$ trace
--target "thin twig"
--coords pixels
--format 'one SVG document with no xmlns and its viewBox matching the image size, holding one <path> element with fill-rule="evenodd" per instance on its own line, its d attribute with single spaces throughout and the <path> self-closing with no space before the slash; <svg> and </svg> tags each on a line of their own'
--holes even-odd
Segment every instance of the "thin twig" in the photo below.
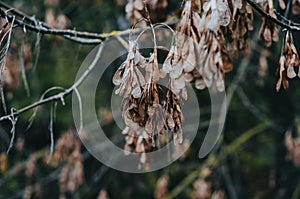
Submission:
<svg viewBox="0 0 300 199">
<path fill-rule="evenodd" d="M 275 8 L 274 11 L 274 12 L 278 18 L 288 24 L 290 23 L 290 25 L 296 26 L 300 26 L 300 23 L 297 23 L 292 21 L 288 19 L 284 16 L 279 13 Z M 285 16 L 286 14 L 288 12 L 285 12 Z"/>
<path fill-rule="evenodd" d="M 8 146 L 7 154 L 8 154 L 13 146 L 14 141 L 15 137 L 15 133 L 16 129 L 15 127 L 18 119 L 18 117 L 14 117 L 16 116 L 12 113 L 14 113 L 14 109 L 12 107 L 11 112 L 11 114 L 10 114 L 8 119 L 10 120 L 12 128 L 11 126 L 11 130 L 10 133 L 12 134 L 9 147 Z"/>
<path fill-rule="evenodd" d="M 20 64 L 21 74 L 24 85 L 26 91 L 27 97 L 30 97 L 30 91 L 26 75 L 26 73 L 24 59 L 24 53 L 25 49 L 24 38 L 23 38 L 21 43 L 20 54 Z"/>
<path fill-rule="evenodd" d="M 284 14 L 284 18 L 289 17 L 290 7 L 291 9 L 292 0 L 288 0 Z M 274 13 L 275 12 L 278 10 L 274 9 Z M 290 23 L 287 21 L 286 21 L 286 22 Z M 291 24 L 294 25 L 296 24 Z"/>
<path fill-rule="evenodd" d="M 50 113 L 50 117 L 49 128 L 48 127 L 50 134 L 50 142 L 51 140 L 50 147 L 50 156 L 48 160 L 49 162 L 51 158 L 52 157 L 54 149 L 54 134 L 53 129 L 54 113 L 54 102 L 51 107 Z"/>
<path fill-rule="evenodd" d="M 28 30 L 30 30 L 35 32 L 39 32 L 43 34 L 60 35 L 64 36 L 68 36 L 93 39 L 105 40 L 107 38 L 102 34 L 94 33 L 77 31 L 68 29 L 62 30 L 63 29 L 48 28 L 43 26 L 39 26 L 40 22 L 38 20 L 37 23 L 39 25 L 34 25 L 30 24 L 18 19 L 16 19 L 15 22 L 16 25 L 26 28 Z M 0 9 L 0 13 L 1 17 L 6 18 L 7 18 L 10 23 L 12 21 L 14 16 L 9 15 L 7 12 L 2 9 Z"/>
<path fill-rule="evenodd" d="M 33 123 L 34 119 L 36 116 L 38 110 L 38 106 L 37 105 L 34 109 L 34 111 L 29 120 L 29 123 L 25 131 L 29 130 L 31 126 Z M 40 101 L 44 99 L 45 95 L 51 91 L 57 90 L 61 90 L 65 91 L 65 89 L 61 87 L 52 87 L 48 89 L 41 95 L 41 96 L 39 100 Z"/>
<path fill-rule="evenodd" d="M 81 134 L 82 133 L 83 125 L 83 113 L 82 115 L 83 111 L 82 104 L 82 100 L 79 92 L 77 88 L 75 88 L 74 91 L 77 97 L 79 105 L 79 113 L 80 121 L 80 125 L 79 129 L 78 134 Z"/>
<path fill-rule="evenodd" d="M 269 14 L 267 13 L 259 6 L 251 0 L 245 0 L 247 3 L 251 5 L 251 7 L 255 9 L 258 13 L 264 17 L 268 18 L 270 20 L 280 26 L 287 29 L 287 30 L 294 31 L 300 31 L 300 27 L 295 26 L 287 24 L 273 17 Z"/>
<path fill-rule="evenodd" d="M 48 34 L 61 36 L 71 41 L 83 44 L 98 44 L 108 38 L 115 36 L 126 36 L 132 32 L 136 33 L 141 31 L 143 29 L 137 28 L 133 30 L 129 29 L 124 31 L 113 31 L 110 33 L 102 33 L 102 34 L 66 29 L 65 30 L 57 29 L 51 27 L 45 23 L 36 19 L 35 17 L 31 17 L 18 10 L 13 8 L 13 7 L 8 5 L 1 1 L 0 2 L 0 7 L 10 10 L 11 13 L 21 18 L 23 20 L 16 19 L 15 24 L 21 27 L 26 30 L 30 30 L 35 32 L 39 34 Z M 13 16 L 9 15 L 4 11 L 0 8 L 0 16 L 3 18 L 7 18 L 10 22 Z M 177 23 L 177 20 L 166 21 L 165 24 L 170 25 Z M 24 22 L 27 21 L 28 23 Z"/>
<path fill-rule="evenodd" d="M 38 61 L 40 54 L 40 45 L 42 36 L 40 32 L 39 31 L 36 35 L 36 40 L 34 49 L 34 53 L 35 57 L 34 60 L 33 71 L 35 71 L 38 63 Z"/>
<path fill-rule="evenodd" d="M 229 195 L 231 199 L 238 199 L 238 196 L 234 186 L 230 175 L 229 170 L 226 164 L 221 166 L 221 171 L 224 177 L 225 181 L 225 185 L 227 188 Z"/>
<path fill-rule="evenodd" d="M 16 116 L 18 116 L 23 113 L 34 108 L 46 103 L 50 103 L 49 102 L 61 100 L 61 101 L 63 105 L 65 104 L 64 99 L 64 97 L 72 93 L 77 87 L 81 85 L 81 84 L 90 73 L 95 67 L 96 66 L 101 54 L 105 44 L 105 42 L 104 42 L 100 44 L 100 45 L 96 55 L 92 63 L 91 64 L 78 80 L 70 87 L 64 91 L 57 94 L 44 99 L 40 99 L 40 100 L 33 103 L 25 107 L 18 110 L 13 111 L 11 114 L 0 117 L 0 122 L 6 120 L 10 119 L 13 114 L 14 118 Z"/>
</svg>

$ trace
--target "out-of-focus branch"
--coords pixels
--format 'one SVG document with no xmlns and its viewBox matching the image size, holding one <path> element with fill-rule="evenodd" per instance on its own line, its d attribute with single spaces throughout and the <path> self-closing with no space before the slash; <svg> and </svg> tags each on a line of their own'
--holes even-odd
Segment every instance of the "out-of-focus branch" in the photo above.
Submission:
<svg viewBox="0 0 300 199">
<path fill-rule="evenodd" d="M 248 141 L 254 136 L 262 132 L 268 128 L 269 126 L 265 122 L 261 122 L 263 123 L 258 124 L 252 128 L 246 131 L 238 137 L 228 145 L 224 147 L 223 148 L 223 153 L 220 154 L 221 157 L 218 160 L 223 159 L 233 153 L 237 151 L 238 148 Z"/>
<path fill-rule="evenodd" d="M 300 31 L 300 27 L 296 26 L 291 24 L 297 24 L 293 22 L 289 20 L 288 19 L 289 23 L 288 24 L 280 20 L 273 17 L 267 13 L 258 5 L 253 1 L 251 0 L 245 0 L 247 3 L 261 15 L 264 17 L 268 18 L 270 20 L 283 28 L 284 28 L 290 31 Z"/>
<path fill-rule="evenodd" d="M 253 104 L 247 96 L 246 94 L 241 87 L 242 86 L 238 86 L 236 92 L 237 90 L 237 94 L 241 101 L 244 106 L 254 115 L 259 119 L 263 121 L 267 124 L 279 130 L 280 131 L 284 131 L 284 128 L 274 122 L 269 118 Z"/>
<path fill-rule="evenodd" d="M 253 127 L 243 133 L 228 145 L 224 147 L 223 152 L 217 155 L 210 155 L 208 158 L 200 167 L 193 171 L 189 173 L 189 175 L 184 178 L 180 183 L 165 196 L 164 199 L 169 199 L 173 198 L 177 196 L 198 177 L 199 177 L 201 169 L 205 166 L 214 168 L 219 165 L 217 163 L 221 161 L 235 152 L 248 141 L 254 136 L 262 132 L 268 128 L 268 125 L 265 123 L 260 123 Z"/>
</svg>

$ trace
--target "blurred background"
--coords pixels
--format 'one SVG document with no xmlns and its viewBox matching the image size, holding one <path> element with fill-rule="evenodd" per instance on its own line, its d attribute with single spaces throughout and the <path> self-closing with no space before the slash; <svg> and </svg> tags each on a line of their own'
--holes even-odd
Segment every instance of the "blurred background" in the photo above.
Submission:
<svg viewBox="0 0 300 199">
<path fill-rule="evenodd" d="M 19 117 L 16 127 L 16 136 L 13 148 L 6 154 L 10 141 L 10 121 L 0 123 L 0 198 L 96 198 L 100 199 L 115 198 L 171 198 L 222 199 L 226 198 L 237 199 L 268 199 L 300 199 L 300 123 L 300 82 L 298 78 L 291 80 L 289 89 L 276 92 L 275 87 L 277 78 L 275 74 L 279 59 L 283 32 L 279 32 L 279 41 L 268 48 L 256 39 L 262 18 L 255 13 L 254 30 L 249 36 L 249 50 L 233 56 L 234 70 L 225 76 L 227 97 L 230 102 L 224 130 L 220 139 L 212 152 L 206 158 L 198 159 L 198 151 L 207 130 L 210 114 L 210 101 L 208 91 L 196 91 L 202 116 L 197 135 L 189 149 L 181 158 L 167 167 L 157 171 L 141 174 L 125 173 L 106 167 L 89 154 L 77 136 L 72 115 L 72 103 L 70 95 L 65 98 L 66 105 L 57 104 L 56 115 L 54 119 L 54 154 L 50 158 L 50 136 L 48 128 L 51 121 L 51 103 L 39 107 L 37 114 L 28 130 L 29 121 L 33 111 L 26 112 Z M 53 86 L 68 87 L 73 84 L 78 70 L 83 60 L 95 46 L 77 44 L 57 36 L 42 35 L 38 43 L 37 34 L 29 31 L 25 33 L 19 29 L 15 29 L 12 34 L 12 39 L 7 60 L 5 91 L 8 107 L 21 108 L 39 99 L 45 90 Z M 130 21 L 126 18 L 125 7 L 127 0 L 88 0 L 16 0 L 4 2 L 29 15 L 37 18 L 56 28 L 102 33 L 108 33 L 114 30 L 124 30 L 130 28 Z M 114 139 L 119 139 L 122 144 L 124 138 L 114 121 L 107 98 L 113 88 L 111 78 L 118 65 L 107 71 L 107 85 L 103 84 L 97 93 L 96 104 L 99 118 L 108 136 Z M 177 16 L 180 11 L 181 1 L 169 0 L 164 12 L 153 13 L 154 20 L 164 21 Z M 25 43 L 23 56 L 30 94 L 27 93 L 20 69 L 20 44 Z M 294 35 L 296 48 L 300 50 L 300 33 Z M 290 19 L 299 20 L 296 15 L 290 14 Z M 178 150 L 182 150 L 179 145 Z"/>
</svg>

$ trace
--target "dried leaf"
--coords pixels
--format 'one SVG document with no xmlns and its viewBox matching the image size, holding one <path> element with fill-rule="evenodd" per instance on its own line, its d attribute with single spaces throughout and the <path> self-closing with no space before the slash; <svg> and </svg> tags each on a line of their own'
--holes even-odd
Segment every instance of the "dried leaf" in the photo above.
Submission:
<svg viewBox="0 0 300 199">
<path fill-rule="evenodd" d="M 200 90 L 202 90 L 206 88 L 206 85 L 204 80 L 202 79 L 197 79 L 195 82 L 195 87 Z"/>
<path fill-rule="evenodd" d="M 140 98 L 142 94 L 141 91 L 140 87 L 137 87 L 133 89 L 131 95 L 135 98 Z"/>
<path fill-rule="evenodd" d="M 172 81 L 174 88 L 178 89 L 179 90 L 183 89 L 185 86 L 185 81 L 184 76 L 180 76 L 179 78 L 175 79 Z"/>
<path fill-rule="evenodd" d="M 170 78 L 174 79 L 179 77 L 182 73 L 183 69 L 182 65 L 182 61 L 180 61 L 175 65 L 173 66 L 171 71 L 170 74 Z"/>
<path fill-rule="evenodd" d="M 144 5 L 142 0 L 135 0 L 134 3 L 134 7 L 138 10 L 143 10 L 144 9 Z"/>
<path fill-rule="evenodd" d="M 297 75 L 293 67 L 291 66 L 290 65 L 287 69 L 287 77 L 292 79 L 293 78 L 297 76 Z"/>
</svg>

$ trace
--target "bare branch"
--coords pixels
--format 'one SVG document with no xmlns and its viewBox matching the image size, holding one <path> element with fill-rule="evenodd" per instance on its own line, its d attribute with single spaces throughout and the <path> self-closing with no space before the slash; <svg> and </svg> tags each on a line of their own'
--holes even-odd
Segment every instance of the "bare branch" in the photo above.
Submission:
<svg viewBox="0 0 300 199">
<path fill-rule="evenodd" d="M 32 109 L 44 104 L 54 101 L 56 101 L 61 100 L 63 105 L 64 105 L 64 97 L 70 94 L 76 89 L 80 86 L 80 85 L 95 67 L 96 66 L 101 54 L 105 44 L 105 42 L 102 42 L 100 45 L 96 55 L 92 63 L 91 64 L 78 80 L 70 87 L 62 92 L 61 92 L 57 94 L 43 99 L 44 95 L 49 91 L 49 89 L 42 95 L 41 99 L 25 107 L 18 110 L 14 110 L 11 114 L 0 117 L 0 122 L 5 120 L 9 120 L 12 116 L 16 117 L 25 112 Z"/>
<path fill-rule="evenodd" d="M 129 34 L 132 32 L 139 32 L 143 29 L 133 29 L 135 30 L 130 29 L 123 31 L 114 31 L 110 33 L 102 33 L 102 34 L 72 30 L 68 29 L 64 30 L 56 29 L 49 26 L 45 23 L 39 20 L 34 17 L 31 17 L 18 10 L 17 10 L 1 1 L 0 2 L 0 7 L 4 8 L 8 10 L 14 15 L 21 18 L 22 20 L 15 19 L 15 24 L 21 27 L 25 30 L 30 30 L 35 32 L 39 34 L 48 34 L 61 36 L 67 39 L 77 43 L 86 44 L 98 44 L 108 38 L 115 36 L 124 36 Z M 11 22 L 13 16 L 9 15 L 4 11 L 0 8 L 0 15 L 2 18 L 6 18 Z M 165 23 L 171 25 L 176 24 L 178 20 L 172 20 Z"/>
<path fill-rule="evenodd" d="M 51 28 L 48 26 L 42 26 L 43 23 L 34 18 L 27 18 L 31 20 L 31 22 L 36 22 L 33 24 L 29 24 L 21 20 L 17 19 L 15 19 L 15 24 L 24 28 L 38 33 L 56 35 L 67 36 L 76 37 L 93 39 L 97 39 L 102 41 L 107 38 L 104 36 L 106 35 L 96 33 L 82 32 L 68 29 L 64 30 L 59 29 Z M 6 18 L 10 22 L 13 20 L 14 16 L 9 15 L 7 12 L 2 9 L 0 9 L 0 13 L 1 17 Z"/>
<path fill-rule="evenodd" d="M 15 132 L 16 128 L 15 128 L 18 118 L 19 117 L 15 117 L 14 112 L 14 108 L 12 108 L 11 111 L 11 113 L 8 118 L 10 121 L 12 126 L 11 129 L 10 133 L 12 134 L 9 147 L 7 151 L 7 155 L 9 152 L 13 146 L 15 136 Z"/>
<path fill-rule="evenodd" d="M 273 17 L 267 13 L 262 10 L 261 7 L 260 7 L 255 3 L 251 0 L 245 0 L 247 3 L 251 5 L 251 7 L 255 9 L 258 13 L 264 17 L 268 18 L 269 19 L 273 22 L 282 27 L 288 29 L 286 30 L 295 31 L 300 31 L 300 27 L 299 27 L 292 25 L 292 23 L 287 24 L 287 23 L 281 21 Z"/>
<path fill-rule="evenodd" d="M 52 87 L 48 89 L 41 95 L 40 100 L 40 101 L 44 99 L 45 95 L 51 91 L 56 90 L 61 90 L 65 91 L 65 89 L 61 87 Z M 37 113 L 38 107 L 37 105 L 34 109 L 34 111 L 29 120 L 29 123 L 26 129 L 26 131 L 30 129 L 30 128 Z"/>
<path fill-rule="evenodd" d="M 25 49 L 24 44 L 25 46 L 24 41 L 24 37 L 21 43 L 20 54 L 20 64 L 21 74 L 25 89 L 28 97 L 30 96 L 30 91 L 26 75 L 25 67 L 24 62 L 24 53 Z"/>
<path fill-rule="evenodd" d="M 52 104 L 50 112 L 50 118 L 49 129 L 48 127 L 50 134 L 50 138 L 51 142 L 50 147 L 50 156 L 49 161 L 51 157 L 52 157 L 54 149 L 54 137 L 53 128 L 54 114 L 54 110 L 55 112 L 54 107 L 56 105 Z"/>
<path fill-rule="evenodd" d="M 78 92 L 77 88 L 75 88 L 74 91 L 77 97 L 79 105 L 79 111 L 80 123 L 80 127 L 78 132 L 79 134 L 82 133 L 83 125 L 83 114 L 82 101 L 79 91 Z"/>
<path fill-rule="evenodd" d="M 300 26 L 300 23 L 298 23 L 291 21 L 284 16 L 279 13 L 275 8 L 274 11 L 274 12 L 278 18 L 288 24 L 290 23 L 291 25 L 296 26 Z M 286 16 L 286 11 L 285 14 Z"/>
</svg>

